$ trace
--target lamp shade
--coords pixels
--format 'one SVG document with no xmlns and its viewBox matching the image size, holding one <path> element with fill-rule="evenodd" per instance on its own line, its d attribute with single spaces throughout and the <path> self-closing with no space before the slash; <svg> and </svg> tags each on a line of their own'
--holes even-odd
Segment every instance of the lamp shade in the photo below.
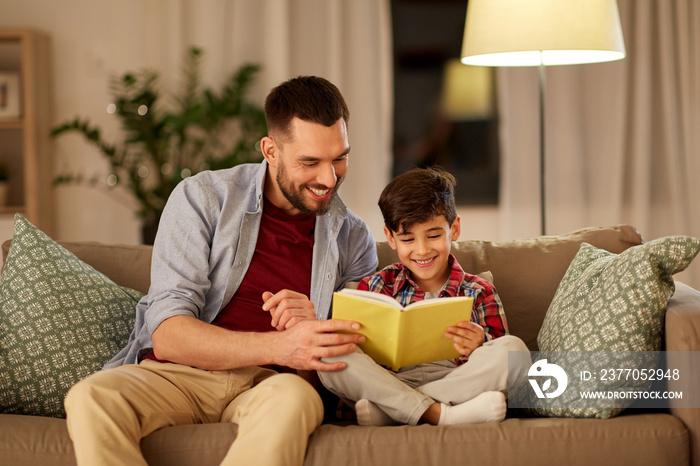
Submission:
<svg viewBox="0 0 700 466">
<path fill-rule="evenodd" d="M 616 0 L 469 0 L 467 10 L 461 61 L 466 64 L 484 66 L 537 66 L 565 65 L 611 61 L 624 58 L 626 54 Z"/>
</svg>

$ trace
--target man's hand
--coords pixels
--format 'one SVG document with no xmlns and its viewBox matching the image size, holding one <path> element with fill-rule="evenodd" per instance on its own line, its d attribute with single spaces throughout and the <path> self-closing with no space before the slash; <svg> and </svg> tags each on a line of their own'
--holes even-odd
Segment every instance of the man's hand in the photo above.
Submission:
<svg viewBox="0 0 700 466">
<path fill-rule="evenodd" d="M 356 345 L 365 342 L 365 336 L 355 333 L 332 333 L 337 331 L 348 332 L 357 332 L 360 328 L 360 324 L 351 321 L 337 320 L 303 320 L 292 327 L 277 334 L 279 345 L 272 349 L 277 353 L 275 363 L 281 365 L 301 370 L 334 371 L 343 370 L 346 366 L 345 362 L 324 363 L 320 358 L 330 358 L 351 353 L 356 350 Z"/>
<path fill-rule="evenodd" d="M 314 305 L 306 296 L 300 293 L 285 289 L 273 295 L 272 293 L 267 291 L 263 293 L 263 310 L 270 312 L 272 319 L 272 326 L 279 331 L 288 329 L 304 320 L 316 320 Z"/>
<path fill-rule="evenodd" d="M 467 356 L 484 343 L 485 336 L 483 328 L 479 325 L 475 323 L 466 321 L 459 321 L 456 326 L 449 326 L 444 336 L 453 340 L 455 349 L 463 356 Z"/>
</svg>

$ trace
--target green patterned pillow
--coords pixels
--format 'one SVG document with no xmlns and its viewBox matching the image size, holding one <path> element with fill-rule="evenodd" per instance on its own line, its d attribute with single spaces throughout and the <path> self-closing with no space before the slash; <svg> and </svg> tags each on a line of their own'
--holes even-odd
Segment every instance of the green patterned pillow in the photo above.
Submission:
<svg viewBox="0 0 700 466">
<path fill-rule="evenodd" d="M 538 344 L 540 351 L 648 352 L 661 350 L 665 314 L 668 302 L 675 290 L 672 275 L 685 269 L 697 254 L 700 248 L 700 239 L 682 236 L 672 236 L 651 241 L 642 245 L 632 247 L 619 254 L 614 254 L 586 243 L 582 244 L 561 282 L 546 315 L 538 337 Z M 534 410 L 537 414 L 566 417 L 610 417 L 620 413 L 629 403 L 622 402 L 616 409 L 576 408 L 550 409 L 543 407 Z"/>
<path fill-rule="evenodd" d="M 133 328 L 136 305 L 141 296 L 139 292 L 119 286 L 56 243 L 17 213 L 15 217 L 15 229 L 12 243 L 0 281 L 0 412 L 58 417 L 65 417 L 63 402 L 65 394 L 73 384 L 97 370 L 126 344 Z"/>
</svg>

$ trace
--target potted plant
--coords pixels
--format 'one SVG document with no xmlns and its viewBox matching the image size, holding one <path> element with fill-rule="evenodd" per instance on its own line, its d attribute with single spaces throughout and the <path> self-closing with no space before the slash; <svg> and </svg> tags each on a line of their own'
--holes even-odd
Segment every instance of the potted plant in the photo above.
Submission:
<svg viewBox="0 0 700 466">
<path fill-rule="evenodd" d="M 246 96 L 260 66 L 252 64 L 243 65 L 224 84 L 219 93 L 202 87 L 200 81 L 201 49 L 193 47 L 187 52 L 183 74 L 183 89 L 168 102 L 164 102 L 163 95 L 158 85 L 158 73 L 148 70 L 137 73 L 129 73 L 110 79 L 110 93 L 114 100 L 107 110 L 118 116 L 122 124 L 123 140 L 113 144 L 104 140 L 99 128 L 92 125 L 88 119 L 75 118 L 54 128 L 51 136 L 77 131 L 88 141 L 96 145 L 109 162 L 110 172 L 107 176 L 87 177 L 79 173 L 65 172 L 56 177 L 55 184 L 84 183 L 111 188 L 123 186 L 128 189 L 138 203 L 138 214 L 143 220 L 143 242 L 152 244 L 161 214 L 168 197 L 176 185 L 183 179 L 204 170 L 226 168 L 242 163 L 261 160 L 262 156 L 255 146 L 267 130 L 262 107 L 248 101 Z"/>
</svg>

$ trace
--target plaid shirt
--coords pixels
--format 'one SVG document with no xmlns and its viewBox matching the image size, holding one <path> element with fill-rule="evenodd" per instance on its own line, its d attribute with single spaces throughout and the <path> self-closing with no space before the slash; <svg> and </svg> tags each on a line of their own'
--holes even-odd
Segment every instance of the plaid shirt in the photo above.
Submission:
<svg viewBox="0 0 700 466">
<path fill-rule="evenodd" d="M 484 279 L 464 272 L 456 258 L 451 253 L 447 262 L 450 267 L 450 276 L 446 285 L 438 294 L 439 298 L 446 297 L 465 296 L 474 298 L 474 302 L 471 315 L 471 321 L 480 325 L 484 330 L 486 341 L 508 334 L 508 328 L 502 304 L 494 286 Z M 425 292 L 419 288 L 410 275 L 410 270 L 401 263 L 394 263 L 373 275 L 365 278 L 358 284 L 358 289 L 379 293 L 393 297 L 403 306 L 425 299 Z M 467 357 L 460 357 L 457 362 L 461 363 L 466 362 Z"/>
</svg>

